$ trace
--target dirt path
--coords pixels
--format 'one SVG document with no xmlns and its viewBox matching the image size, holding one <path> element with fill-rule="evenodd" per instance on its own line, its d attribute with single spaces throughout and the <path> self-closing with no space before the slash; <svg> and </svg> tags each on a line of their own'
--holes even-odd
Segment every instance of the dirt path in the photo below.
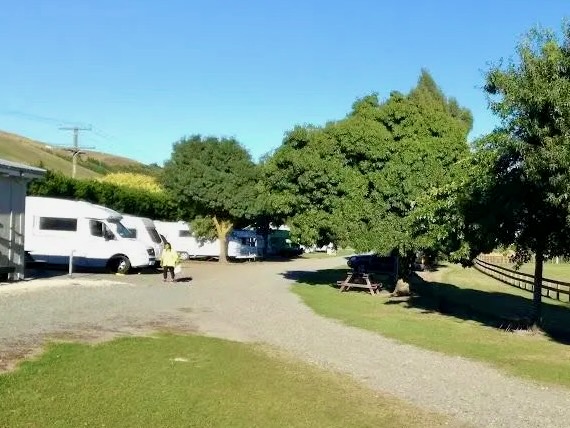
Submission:
<svg viewBox="0 0 570 428">
<path fill-rule="evenodd" d="M 234 340 L 263 342 L 286 350 L 305 360 L 329 369 L 349 374 L 374 389 L 392 394 L 423 407 L 453 416 L 460 421 L 483 427 L 566 427 L 570 418 L 570 391 L 560 388 L 542 386 L 506 375 L 486 365 L 397 343 L 384 337 L 317 316 L 289 291 L 290 282 L 280 274 L 285 271 L 335 267 L 343 262 L 333 259 L 276 263 L 231 265 L 222 269 L 210 264 L 191 267 L 190 272 L 195 278 L 192 282 L 166 287 L 153 276 L 133 276 L 120 279 L 129 283 L 121 285 L 79 278 L 75 281 L 82 286 L 47 287 L 33 291 L 7 292 L 0 288 L 0 357 L 7 358 L 13 345 L 23 350 L 38 344 L 43 336 L 60 334 L 104 336 L 111 334 L 131 333 L 166 324 Z"/>
</svg>

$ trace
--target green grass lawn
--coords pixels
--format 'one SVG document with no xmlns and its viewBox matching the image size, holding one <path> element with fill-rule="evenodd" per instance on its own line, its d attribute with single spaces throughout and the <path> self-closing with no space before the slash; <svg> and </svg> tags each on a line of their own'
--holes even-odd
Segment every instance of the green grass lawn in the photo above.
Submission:
<svg viewBox="0 0 570 428">
<path fill-rule="evenodd" d="M 390 397 L 380 396 L 339 375 L 334 375 L 249 345 L 196 336 L 161 335 L 153 338 L 126 338 L 94 346 L 75 344 L 56 344 L 36 361 L 25 362 L 14 372 L 0 376 L 0 426 L 21 427 L 67 427 L 90 426 L 123 427 L 397 427 L 407 426 L 426 427 L 444 426 L 446 418 L 425 412 Z"/>
<path fill-rule="evenodd" d="M 335 257 L 343 257 L 351 255 L 355 253 L 356 252 L 352 249 L 338 249 L 336 253 L 331 255 L 330 255 L 325 252 L 304 253 L 302 256 L 304 258 L 315 259 L 319 259 Z"/>
<path fill-rule="evenodd" d="M 558 264 L 550 262 L 544 264 L 544 269 L 543 276 L 547 278 L 562 281 L 570 282 L 570 263 L 562 263 Z M 520 268 L 520 271 L 526 273 L 534 275 L 534 271 L 535 267 L 534 263 L 523 264 Z M 507 264 L 503 266 L 509 269 L 515 270 L 514 265 Z"/>
<path fill-rule="evenodd" d="M 324 271 L 306 277 L 301 284 L 294 285 L 293 289 L 305 302 L 319 314 L 340 320 L 350 325 L 370 330 L 406 343 L 452 355 L 462 356 L 490 363 L 512 374 L 545 382 L 570 386 L 570 347 L 545 335 L 505 331 L 497 328 L 505 318 L 514 317 L 526 313 L 529 309 L 531 293 L 501 284 L 472 269 L 466 269 L 456 266 L 447 266 L 432 275 L 432 282 L 416 286 L 414 290 L 420 294 L 407 300 L 390 298 L 387 293 L 377 296 L 355 292 L 342 293 L 329 285 L 343 276 L 345 269 Z M 549 300 L 544 306 L 545 324 L 559 335 L 570 329 L 570 311 L 566 304 Z"/>
<path fill-rule="evenodd" d="M 448 265 L 433 275 L 433 280 L 440 284 L 450 284 L 454 287 L 448 287 L 442 292 L 442 286 L 435 287 L 436 292 L 438 291 L 454 302 L 473 307 L 482 314 L 493 317 L 514 318 L 518 316 L 528 314 L 531 308 L 532 292 L 505 284 L 481 273 L 474 269 L 468 269 L 455 265 Z M 543 297 L 543 307 L 545 328 L 549 332 L 570 336 L 570 307 L 567 302 L 563 302 Z M 433 291 L 433 287 L 424 287 L 426 291 Z"/>
</svg>

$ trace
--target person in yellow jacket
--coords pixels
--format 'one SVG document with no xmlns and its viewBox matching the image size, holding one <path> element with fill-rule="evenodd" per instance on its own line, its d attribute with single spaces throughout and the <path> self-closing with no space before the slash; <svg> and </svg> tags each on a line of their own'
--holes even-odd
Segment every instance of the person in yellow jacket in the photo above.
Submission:
<svg viewBox="0 0 570 428">
<path fill-rule="evenodd" d="M 169 271 L 171 275 L 171 281 L 174 281 L 175 277 L 175 273 L 174 270 L 179 261 L 179 257 L 177 252 L 171 248 L 170 243 L 166 243 L 163 250 L 161 257 L 161 265 L 163 268 L 163 281 L 166 282 L 168 273 Z"/>
</svg>

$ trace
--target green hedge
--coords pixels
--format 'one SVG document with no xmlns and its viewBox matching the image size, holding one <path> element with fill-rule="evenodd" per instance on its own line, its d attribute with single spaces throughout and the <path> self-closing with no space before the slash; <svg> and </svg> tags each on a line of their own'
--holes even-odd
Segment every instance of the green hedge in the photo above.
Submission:
<svg viewBox="0 0 570 428">
<path fill-rule="evenodd" d="M 104 183 L 94 180 L 87 180 L 73 179 L 56 172 L 49 171 L 44 179 L 32 181 L 28 187 L 28 195 L 50 197 L 85 201 L 105 206 L 121 213 L 150 218 L 156 220 L 172 221 L 193 218 L 193 214 L 190 209 L 178 206 L 166 193 L 162 194 L 151 193 L 141 189 L 136 189 L 110 183 Z"/>
</svg>

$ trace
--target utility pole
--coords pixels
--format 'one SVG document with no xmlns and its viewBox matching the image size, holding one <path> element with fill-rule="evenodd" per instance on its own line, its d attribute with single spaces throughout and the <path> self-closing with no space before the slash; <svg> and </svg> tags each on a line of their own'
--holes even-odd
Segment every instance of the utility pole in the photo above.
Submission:
<svg viewBox="0 0 570 428">
<path fill-rule="evenodd" d="M 82 149 L 91 149 L 95 147 L 79 147 L 79 131 L 91 131 L 91 127 L 83 127 L 75 126 L 73 127 L 60 127 L 59 130 L 73 131 L 73 146 L 69 147 L 63 147 L 63 149 L 72 152 L 72 178 L 75 178 L 76 174 L 77 161 L 77 157 L 81 154 L 85 153 Z"/>
</svg>

